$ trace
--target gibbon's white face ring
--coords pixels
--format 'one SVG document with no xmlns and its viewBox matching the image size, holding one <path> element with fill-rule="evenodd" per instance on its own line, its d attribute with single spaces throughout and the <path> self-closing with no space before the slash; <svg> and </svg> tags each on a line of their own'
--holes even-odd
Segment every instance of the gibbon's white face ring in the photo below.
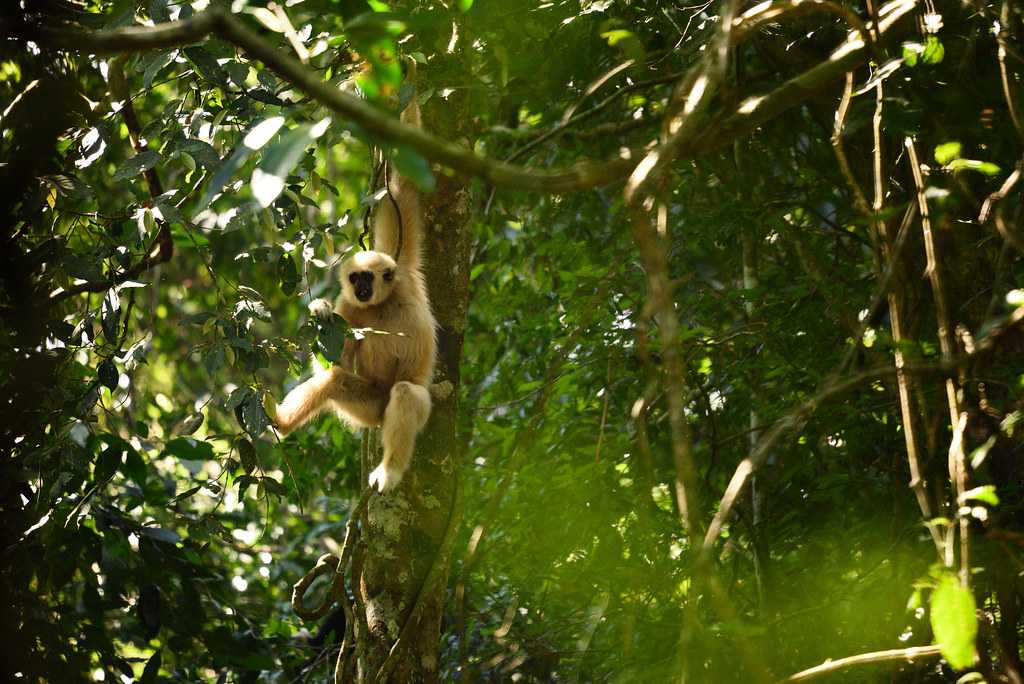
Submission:
<svg viewBox="0 0 1024 684">
<path fill-rule="evenodd" d="M 393 258 L 385 253 L 373 251 L 365 251 L 357 253 L 344 262 L 341 271 L 341 284 L 347 300 L 356 306 L 367 307 L 379 305 L 389 298 L 398 279 L 397 265 Z"/>
</svg>

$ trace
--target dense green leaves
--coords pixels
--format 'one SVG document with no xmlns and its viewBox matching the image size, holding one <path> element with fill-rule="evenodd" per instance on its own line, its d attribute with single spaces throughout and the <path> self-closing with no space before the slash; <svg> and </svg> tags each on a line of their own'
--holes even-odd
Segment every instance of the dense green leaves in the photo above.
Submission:
<svg viewBox="0 0 1024 684">
<path fill-rule="evenodd" d="M 0 308 L 3 362 L 0 488 L 5 681 L 326 681 L 337 651 L 316 652 L 288 603 L 291 586 L 325 549 L 339 548 L 350 506 L 365 484 L 359 436 L 329 413 L 283 439 L 269 427 L 275 401 L 362 335 L 339 316 L 311 318 L 307 302 L 337 295 L 335 266 L 358 245 L 372 197 L 373 146 L 426 194 L 428 285 L 438 313 L 458 321 L 448 290 L 469 277 L 473 300 L 464 322 L 439 330 L 442 369 L 459 361 L 458 413 L 438 409 L 433 420 L 458 423 L 451 470 L 463 483 L 465 512 L 454 543 L 437 661 L 441 681 L 773 681 L 831 658 L 936 643 L 943 659 L 883 662 L 833 675 L 839 681 L 950 682 L 973 663 L 988 682 L 1009 680 L 1020 633 L 1022 351 L 1019 333 L 1000 329 L 1024 300 L 1019 162 L 1023 147 L 1012 117 L 1019 92 L 1020 7 L 1005 10 L 981 5 L 932 8 L 896 40 L 879 43 L 881 62 L 857 68 L 840 141 L 832 139 L 843 78 L 813 85 L 807 100 L 734 141 L 718 126 L 732 108 L 828 61 L 851 27 L 832 13 L 783 12 L 735 47 L 698 145 L 722 141 L 724 150 L 672 163 L 651 209 L 667 261 L 683 371 L 682 413 L 699 482 L 697 515 L 707 523 L 757 438 L 782 429 L 752 487 L 742 492 L 706 567 L 698 567 L 680 520 L 671 390 L 662 319 L 650 320 L 649 282 L 619 186 L 554 197 L 479 184 L 453 195 L 451 172 L 396 141 L 375 139 L 329 111 L 246 53 L 218 39 L 142 52 L 124 63 L 138 131 L 109 91 L 112 59 L 59 52 L 11 38 L 0 50 L 0 226 Z M 221 3 L 279 53 L 294 55 L 331 87 L 362 96 L 385 117 L 419 101 L 427 130 L 486 156 L 549 171 L 657 144 L 678 83 L 718 31 L 717 7 L 653 2 L 302 2 Z M 85 30 L 189 18 L 192 3 L 119 0 L 76 4 Z M 937 372 L 940 324 L 953 333 L 953 355 L 982 348 L 951 377 L 966 424 L 951 423 L 944 375 Z M 926 245 L 904 138 L 919 146 L 933 245 Z M 911 371 L 908 432 L 892 367 L 898 348 Z M 873 374 L 839 395 L 812 401 L 840 367 L 840 380 Z M 911 481 L 907 436 L 914 447 L 933 537 Z M 472 253 L 470 269 L 439 273 L 431 258 Z M 961 519 L 969 520 L 968 587 L 959 580 Z M 55 27 L 58 18 L 28 5 L 10 11 Z M 447 217 L 464 208 L 475 216 L 464 236 Z M 962 485 L 948 471 L 961 449 L 968 468 Z M 426 558 L 436 549 L 415 537 L 400 543 Z M 864 213 L 851 178 L 872 206 L 878 181 L 880 206 Z M 370 552 L 385 560 L 393 549 L 376 538 Z M 872 26 L 866 5 L 845 6 Z M 415 61 L 417 89 L 403 78 Z"/>
</svg>

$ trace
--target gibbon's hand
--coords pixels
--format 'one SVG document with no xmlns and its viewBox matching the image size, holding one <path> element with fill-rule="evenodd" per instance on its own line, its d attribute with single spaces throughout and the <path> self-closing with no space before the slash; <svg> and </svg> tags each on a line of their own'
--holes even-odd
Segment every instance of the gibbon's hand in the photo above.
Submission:
<svg viewBox="0 0 1024 684">
<path fill-rule="evenodd" d="M 403 478 L 403 473 L 395 470 L 387 470 L 382 462 L 377 468 L 373 470 L 369 476 L 368 481 L 370 487 L 378 490 L 382 495 L 396 488 Z"/>
<path fill-rule="evenodd" d="M 334 313 L 332 304 L 327 300 L 322 298 L 318 298 L 309 303 L 308 309 L 311 314 L 322 320 L 329 320 Z"/>
</svg>

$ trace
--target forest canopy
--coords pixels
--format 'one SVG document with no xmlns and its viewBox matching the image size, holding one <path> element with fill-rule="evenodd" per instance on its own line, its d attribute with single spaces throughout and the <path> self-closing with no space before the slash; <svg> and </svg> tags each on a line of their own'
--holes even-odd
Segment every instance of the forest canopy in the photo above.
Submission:
<svg viewBox="0 0 1024 684">
<path fill-rule="evenodd" d="M 1024 682 L 1024 491 L 1024 333 L 1024 6 L 1012 0 L 781 0 L 687 4 L 652 0 L 277 0 L 20 0 L 0 7 L 0 450 L 0 590 L 6 682 L 782 682 Z M 432 412 L 403 485 L 382 496 L 365 485 L 382 452 L 379 430 L 354 431 L 329 414 L 283 438 L 273 427 L 274 404 L 366 333 L 341 318 L 311 316 L 309 302 L 338 295 L 337 265 L 369 244 L 387 173 L 409 180 L 422 196 L 424 274 L 438 328 Z M 410 105 L 422 110 L 422 128 L 401 120 Z"/>
</svg>

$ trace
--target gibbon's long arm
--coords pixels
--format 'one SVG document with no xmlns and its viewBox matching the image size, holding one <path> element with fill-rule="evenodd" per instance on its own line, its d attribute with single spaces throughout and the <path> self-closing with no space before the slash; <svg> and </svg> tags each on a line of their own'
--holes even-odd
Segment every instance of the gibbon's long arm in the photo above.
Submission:
<svg viewBox="0 0 1024 684">
<path fill-rule="evenodd" d="M 375 250 L 388 254 L 395 258 L 399 268 L 408 274 L 419 274 L 421 266 L 421 242 L 423 225 L 419 192 L 414 183 L 398 174 L 392 163 L 387 160 L 385 170 L 389 193 L 380 199 L 375 213 L 373 231 Z M 414 96 L 399 118 L 405 123 L 420 127 L 421 119 L 419 106 Z"/>
</svg>

